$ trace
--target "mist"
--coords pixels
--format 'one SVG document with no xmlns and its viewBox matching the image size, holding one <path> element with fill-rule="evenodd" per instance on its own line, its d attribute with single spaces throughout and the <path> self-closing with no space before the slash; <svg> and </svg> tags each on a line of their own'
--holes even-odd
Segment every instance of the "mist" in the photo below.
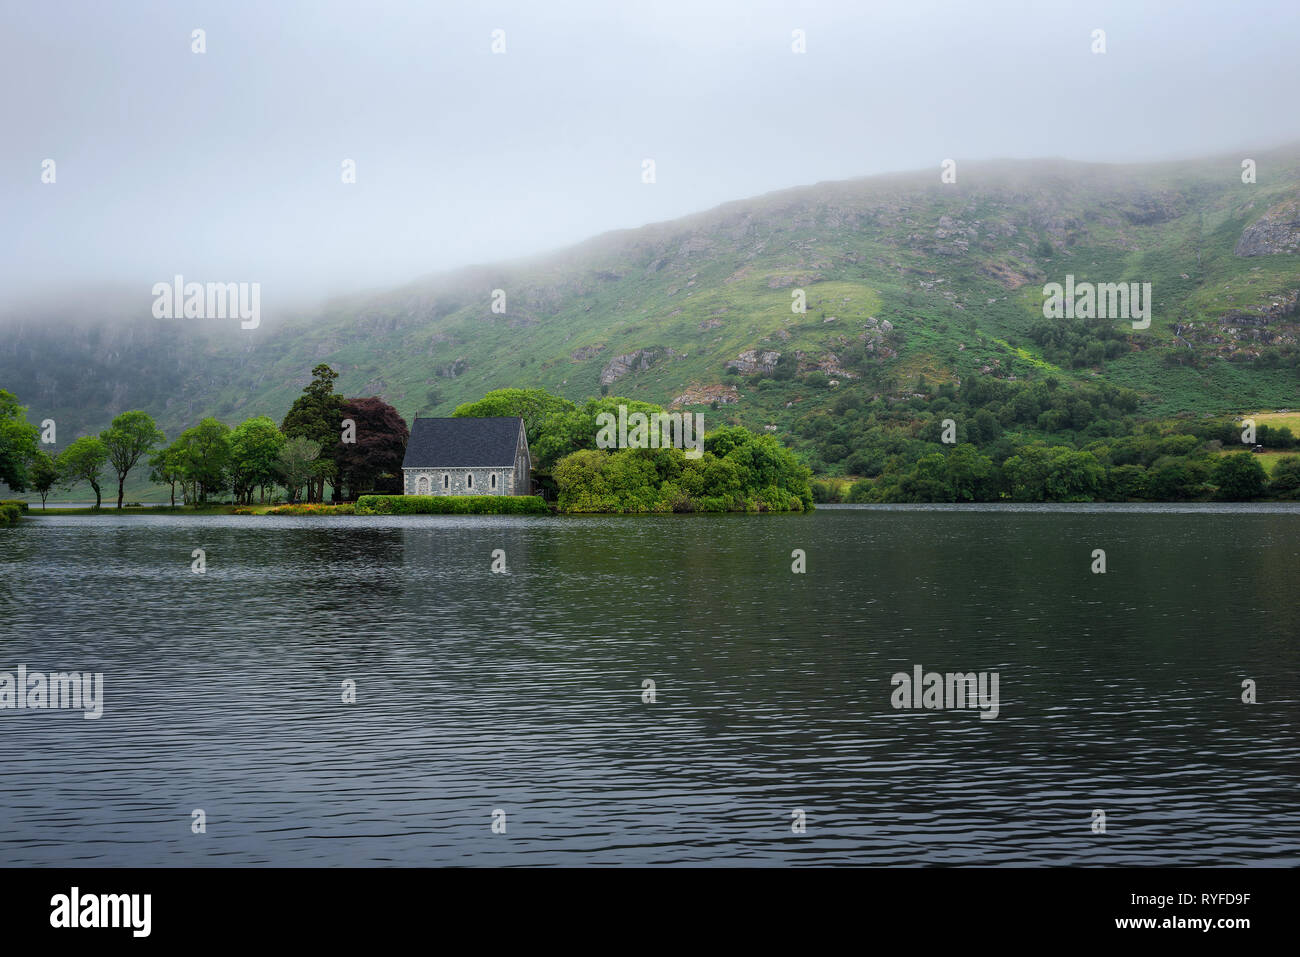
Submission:
<svg viewBox="0 0 1300 957">
<path fill-rule="evenodd" d="M 1143 162 L 1267 148 L 1300 137 L 1300 122 L 1287 98 L 1300 86 L 1300 8 L 1291 0 L 1269 0 L 1237 11 L 1218 3 L 1033 3 L 677 2 L 618 6 L 573 0 L 561 3 L 481 3 L 454 9 L 428 3 L 260 2 L 5 3 L 0 43 L 0 213 L 0 306 L 106 283 L 140 293 L 171 279 L 261 283 L 267 311 L 365 289 L 380 289 L 460 266 L 534 255 L 608 231 L 662 221 L 779 188 L 890 171 L 940 168 L 942 160 L 1054 157 L 1103 162 Z M 1105 53 L 1094 53 L 1095 30 L 1105 31 Z M 645 160 L 654 162 L 654 182 L 645 182 Z"/>
</svg>

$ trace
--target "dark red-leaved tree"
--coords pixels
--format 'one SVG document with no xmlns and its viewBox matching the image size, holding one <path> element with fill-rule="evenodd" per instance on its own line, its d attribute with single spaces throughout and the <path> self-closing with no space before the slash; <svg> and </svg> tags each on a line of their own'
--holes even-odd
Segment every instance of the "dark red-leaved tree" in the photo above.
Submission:
<svg viewBox="0 0 1300 957">
<path fill-rule="evenodd" d="M 335 448 L 335 462 L 350 499 L 370 490 L 401 492 L 401 467 L 409 435 L 407 424 L 393 407 L 378 397 L 346 399 L 342 405 L 341 418 L 355 422 L 355 442 L 339 442 Z"/>
</svg>

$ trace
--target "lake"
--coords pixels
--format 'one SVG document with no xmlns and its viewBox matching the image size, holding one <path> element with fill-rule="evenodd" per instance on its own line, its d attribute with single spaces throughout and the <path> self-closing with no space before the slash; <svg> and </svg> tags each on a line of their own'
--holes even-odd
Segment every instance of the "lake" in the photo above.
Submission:
<svg viewBox="0 0 1300 957">
<path fill-rule="evenodd" d="M 42 516 L 0 532 L 0 670 L 103 672 L 104 716 L 91 721 L 75 710 L 0 710 L 0 863 L 80 865 L 978 864 L 1177 865 L 1300 864 L 1300 506 L 825 507 L 810 515 L 590 517 L 298 517 Z M 996 672 L 998 717 L 968 708 L 894 708 L 892 674 Z M 1244 680 L 1256 682 L 1257 704 L 1242 703 Z M 806 573 L 792 573 L 793 549 L 805 552 Z M 1105 550 L 1106 573 L 1093 573 L 1094 549 Z M 192 572 L 193 550 L 204 549 L 206 572 Z M 355 703 L 343 703 L 345 682 L 355 682 Z M 207 831 L 191 829 L 200 808 Z"/>
</svg>

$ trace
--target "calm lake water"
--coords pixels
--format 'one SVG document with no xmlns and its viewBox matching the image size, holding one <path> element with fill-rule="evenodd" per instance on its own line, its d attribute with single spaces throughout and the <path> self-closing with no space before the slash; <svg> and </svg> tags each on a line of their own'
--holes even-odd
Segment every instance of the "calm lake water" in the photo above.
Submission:
<svg viewBox="0 0 1300 957">
<path fill-rule="evenodd" d="M 810 516 L 284 518 L 280 517 L 36 517 L 0 534 L 0 670 L 103 671 L 105 715 L 92 721 L 73 711 L 0 711 L 0 864 L 158 865 L 527 864 L 1300 864 L 1300 509 L 1285 507 L 825 508 Z M 999 673 L 1000 712 L 893 709 L 891 674 L 924 670 Z M 1243 679 L 1257 681 L 1258 704 L 1241 703 Z M 807 574 L 790 572 L 794 548 L 806 551 Z M 207 573 L 191 572 L 193 549 L 206 550 Z M 1095 548 L 1106 550 L 1107 574 L 1091 573 Z M 205 810 L 207 833 L 191 833 L 193 809 Z M 493 550 L 504 550 L 507 574 L 491 573 Z M 356 681 L 356 704 L 342 703 L 342 683 Z M 1092 833 L 1093 810 L 1105 811 L 1106 834 Z M 505 811 L 506 833 L 492 833 L 493 810 Z M 793 810 L 804 811 L 806 833 L 792 833 Z M 655 681 L 655 703 L 642 702 L 644 679 Z"/>
</svg>

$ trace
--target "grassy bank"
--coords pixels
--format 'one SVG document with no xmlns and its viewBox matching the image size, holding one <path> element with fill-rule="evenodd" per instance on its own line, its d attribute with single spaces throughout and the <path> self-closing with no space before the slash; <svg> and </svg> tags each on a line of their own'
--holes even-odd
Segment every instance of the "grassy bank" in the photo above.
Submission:
<svg viewBox="0 0 1300 957">
<path fill-rule="evenodd" d="M 43 509 L 38 506 L 31 508 L 27 515 L 34 516 L 96 515 L 217 515 L 262 513 L 270 506 L 237 506 L 229 504 L 213 504 L 200 507 L 186 506 L 153 505 L 132 507 L 125 507 L 119 510 L 115 505 L 106 505 L 97 509 L 93 506 L 77 507 L 62 507 Z"/>
</svg>

